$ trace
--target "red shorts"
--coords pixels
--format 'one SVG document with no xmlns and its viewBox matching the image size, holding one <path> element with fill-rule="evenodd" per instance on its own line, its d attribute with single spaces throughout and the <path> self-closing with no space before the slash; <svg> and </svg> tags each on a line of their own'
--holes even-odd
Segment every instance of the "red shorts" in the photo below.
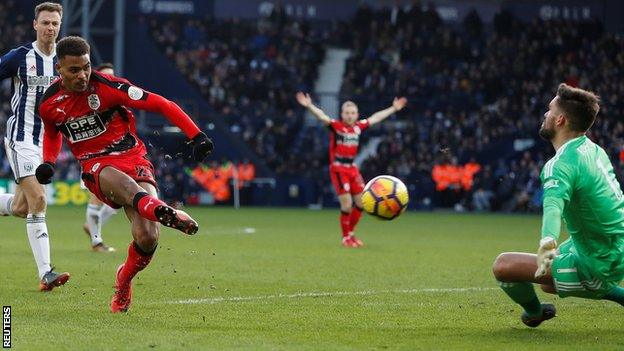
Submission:
<svg viewBox="0 0 624 351">
<path fill-rule="evenodd" d="M 99 181 L 100 172 L 106 167 L 110 166 L 126 174 L 136 181 L 149 183 L 157 187 L 157 184 L 154 175 L 154 168 L 150 161 L 146 159 L 143 154 L 138 153 L 132 154 L 99 157 L 87 160 L 81 162 L 82 172 L 82 178 L 88 190 L 96 196 L 100 200 L 113 208 L 121 208 L 122 206 L 112 201 L 101 192 Z"/>
<path fill-rule="evenodd" d="M 359 170 L 356 166 L 346 167 L 336 167 L 330 166 L 330 178 L 335 190 L 338 195 L 349 193 L 354 195 L 362 192 L 365 185 Z"/>
</svg>

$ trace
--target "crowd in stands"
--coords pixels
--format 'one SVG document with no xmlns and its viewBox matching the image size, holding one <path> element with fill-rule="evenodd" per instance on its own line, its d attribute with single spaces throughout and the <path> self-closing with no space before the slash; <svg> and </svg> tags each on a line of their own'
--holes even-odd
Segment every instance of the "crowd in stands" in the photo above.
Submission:
<svg viewBox="0 0 624 351">
<path fill-rule="evenodd" d="M 409 107 L 364 134 L 361 143 L 362 147 L 374 139 L 380 144 L 360 166 L 366 180 L 382 173 L 395 175 L 407 183 L 418 207 L 448 205 L 458 210 L 538 211 L 541 205 L 540 168 L 554 153 L 549 143 L 539 140 L 536 135 L 543 115 L 560 82 L 593 90 L 602 97 L 602 109 L 589 136 L 605 148 L 613 160 L 618 178 L 622 180 L 624 160 L 624 103 L 618 98 L 624 94 L 624 38 L 619 34 L 606 32 L 599 21 L 572 22 L 563 20 L 521 22 L 504 10 L 496 15 L 492 26 L 485 25 L 474 10 L 459 25 L 442 22 L 434 7 L 415 1 L 407 6 L 372 10 L 364 1 L 352 19 L 320 26 L 287 16 L 278 10 L 270 17 L 256 21 L 177 17 L 171 18 L 147 18 L 154 41 L 212 106 L 214 115 L 255 152 L 277 176 L 304 176 L 313 179 L 324 193 L 331 194 L 327 172 L 328 135 L 325 129 L 304 127 L 304 111 L 295 104 L 294 93 L 299 90 L 311 92 L 327 45 L 338 45 L 352 50 L 343 79 L 339 100 L 353 100 L 358 104 L 362 118 L 390 104 L 394 96 L 407 96 Z M 193 172 L 202 173 L 203 169 L 180 170 L 193 166 L 152 146 L 150 151 L 164 195 L 173 201 L 189 200 L 202 189 L 202 182 L 193 178 Z M 1 27 L 0 48 L 4 53 L 18 42 L 28 42 L 32 36 L 29 22 L 18 16 L 9 16 L 12 1 L 0 4 Z M 4 131 L 10 100 L 9 81 L 4 80 L 1 90 L 0 130 Z M 79 178 L 76 162 L 69 162 L 63 173 L 70 178 Z M 0 177 L 10 177 L 10 170 L 2 150 L 0 164 Z"/>
<path fill-rule="evenodd" d="M 537 130 L 559 83 L 563 82 L 595 91 L 602 97 L 602 111 L 588 136 L 606 148 L 614 163 L 618 177 L 622 179 L 622 147 L 624 103 L 620 98 L 624 92 L 624 36 L 603 31 L 602 24 L 596 21 L 574 22 L 558 20 L 521 23 L 505 11 L 496 15 L 492 29 L 486 32 L 477 14 L 473 11 L 459 27 L 442 24 L 434 11 L 420 7 L 409 9 L 410 21 L 393 21 L 389 10 L 373 12 L 364 5 L 357 13 L 352 23 L 358 30 L 353 32 L 353 56 L 349 59 L 340 97 L 356 101 L 365 114 L 381 107 L 397 95 L 406 95 L 410 102 L 409 110 L 382 124 L 374 134 L 383 138 L 375 157 L 367 159 L 361 167 L 369 177 L 384 172 L 401 176 L 417 188 L 430 187 L 428 178 L 440 168 L 465 163 L 475 157 L 482 166 L 471 188 L 457 187 L 456 209 L 531 211 L 539 209 L 541 196 L 539 172 L 544 162 L 555 154 L 549 144 L 537 139 Z M 532 139 L 527 150 L 505 151 L 514 141 Z M 424 190 L 422 197 L 439 198 L 441 194 Z"/>
<path fill-rule="evenodd" d="M 304 22 L 289 21 L 283 13 L 260 21 L 241 21 L 236 19 L 219 21 L 208 18 L 203 20 L 176 18 L 161 19 L 153 18 L 149 23 L 154 40 L 166 55 L 174 62 L 181 73 L 187 77 L 210 103 L 221 120 L 227 124 L 230 130 L 246 142 L 255 153 L 262 157 L 270 169 L 279 169 L 284 162 L 302 126 L 303 114 L 294 101 L 292 92 L 299 90 L 310 91 L 317 77 L 317 70 L 324 57 L 323 39 Z"/>
</svg>

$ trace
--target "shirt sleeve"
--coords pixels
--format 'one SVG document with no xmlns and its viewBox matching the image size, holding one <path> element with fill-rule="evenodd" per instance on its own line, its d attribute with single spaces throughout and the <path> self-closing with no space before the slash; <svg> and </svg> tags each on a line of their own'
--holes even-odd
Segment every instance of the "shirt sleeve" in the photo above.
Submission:
<svg viewBox="0 0 624 351">
<path fill-rule="evenodd" d="M 0 81 L 14 76 L 18 73 L 17 72 L 19 64 L 18 61 L 18 50 L 14 49 L 9 52 L 0 58 Z"/>
<path fill-rule="evenodd" d="M 48 109 L 44 106 L 40 106 L 39 109 L 40 116 L 44 124 L 43 149 L 43 161 L 48 162 L 55 163 L 60 152 L 62 144 L 62 137 L 56 125 L 52 123 L 49 117 L 49 113 Z"/>
<path fill-rule="evenodd" d="M 365 119 L 357 121 L 356 125 L 360 128 L 361 131 L 363 131 L 369 128 L 370 127 L 370 123 L 369 123 L 368 119 Z"/>
<path fill-rule="evenodd" d="M 574 185 L 575 169 L 573 167 L 562 160 L 557 160 L 554 162 L 547 162 L 542 173 L 543 183 L 543 209 L 542 232 L 542 238 L 551 237 L 556 240 L 559 238 L 561 227 L 561 218 L 565 207 L 570 200 Z"/>
<path fill-rule="evenodd" d="M 164 116 L 173 124 L 180 128 L 190 140 L 200 132 L 200 130 L 190 117 L 174 102 L 154 93 L 146 91 L 126 81 L 119 88 L 119 95 L 121 99 L 121 104 L 130 108 L 134 108 L 151 112 L 158 113 Z"/>
</svg>

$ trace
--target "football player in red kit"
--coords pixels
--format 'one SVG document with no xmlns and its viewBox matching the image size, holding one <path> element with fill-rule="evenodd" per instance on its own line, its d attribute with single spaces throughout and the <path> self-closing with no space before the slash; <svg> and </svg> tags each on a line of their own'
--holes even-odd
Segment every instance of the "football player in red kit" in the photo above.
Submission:
<svg viewBox="0 0 624 351">
<path fill-rule="evenodd" d="M 342 245 L 346 247 L 360 247 L 364 245 L 354 234 L 355 228 L 361 216 L 362 210 L 361 194 L 364 188 L 364 181 L 354 161 L 357 154 L 359 143 L 359 137 L 362 132 L 371 126 L 382 121 L 405 107 L 407 99 L 403 97 L 395 99 L 390 107 L 375 113 L 366 119 L 359 120 L 358 109 L 357 105 L 351 101 L 343 103 L 341 111 L 341 120 L 335 120 L 326 115 L 322 110 L 313 104 L 309 95 L 299 91 L 296 96 L 298 103 L 307 108 L 317 119 L 329 127 L 330 133 L 329 159 L 330 163 L 329 169 L 331 180 L 339 199 L 341 213 L 340 218 L 340 224 L 342 232 Z"/>
<path fill-rule="evenodd" d="M 128 246 L 128 258 L 117 270 L 115 290 L 111 304 L 111 312 L 126 312 L 130 306 L 132 294 L 131 283 L 134 276 L 148 265 L 157 247 L 160 223 L 191 235 L 198 231 L 198 224 L 184 212 L 171 208 L 157 198 L 156 185 L 153 166 L 146 158 L 146 147 L 136 134 L 134 114 L 127 108 L 135 108 L 160 113 L 181 129 L 190 140 L 195 161 L 202 161 L 213 149 L 213 143 L 176 104 L 156 94 L 143 90 L 124 79 L 92 71 L 89 58 L 90 48 L 87 42 L 80 37 L 70 36 L 57 42 L 57 70 L 61 77 L 47 89 L 38 106 L 38 111 L 44 123 L 43 162 L 36 170 L 36 177 L 41 184 L 50 183 L 54 172 L 54 166 L 64 138 L 74 156 L 81 164 L 83 180 L 88 189 L 102 201 L 114 208 L 123 207 L 131 223 L 133 242 Z"/>
</svg>

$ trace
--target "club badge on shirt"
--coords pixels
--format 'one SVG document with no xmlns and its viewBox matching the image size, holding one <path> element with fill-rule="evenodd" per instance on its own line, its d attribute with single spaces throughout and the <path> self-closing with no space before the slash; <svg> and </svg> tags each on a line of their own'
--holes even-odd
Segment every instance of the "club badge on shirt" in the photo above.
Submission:
<svg viewBox="0 0 624 351">
<path fill-rule="evenodd" d="M 92 94 L 88 96 L 88 103 L 89 107 L 93 110 L 97 110 L 100 106 L 100 102 L 99 98 L 97 94 Z"/>
</svg>

